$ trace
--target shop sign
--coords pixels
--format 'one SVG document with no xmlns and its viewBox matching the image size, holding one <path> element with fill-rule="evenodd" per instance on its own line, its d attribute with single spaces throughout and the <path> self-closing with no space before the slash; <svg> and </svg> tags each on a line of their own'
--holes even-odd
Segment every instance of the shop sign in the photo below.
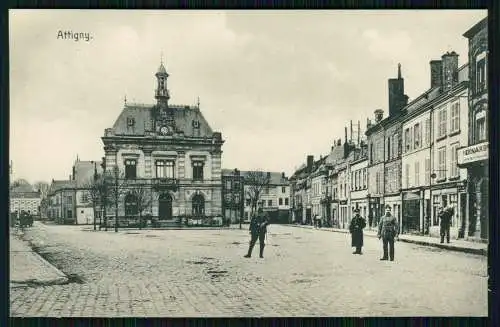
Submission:
<svg viewBox="0 0 500 327">
<path fill-rule="evenodd" d="M 489 142 L 484 142 L 482 143 L 463 148 L 457 149 L 457 165 L 464 165 L 478 161 L 487 160 L 489 156 Z"/>
</svg>

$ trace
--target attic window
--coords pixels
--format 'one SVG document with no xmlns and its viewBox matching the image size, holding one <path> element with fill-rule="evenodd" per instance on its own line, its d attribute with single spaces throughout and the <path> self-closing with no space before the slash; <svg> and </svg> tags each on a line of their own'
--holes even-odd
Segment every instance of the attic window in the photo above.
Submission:
<svg viewBox="0 0 500 327">
<path fill-rule="evenodd" d="M 192 123 L 193 128 L 197 129 L 200 128 L 200 122 L 197 120 L 193 120 Z"/>
<path fill-rule="evenodd" d="M 135 124 L 135 119 L 132 117 L 127 117 L 127 126 L 129 127 L 133 127 Z"/>
</svg>

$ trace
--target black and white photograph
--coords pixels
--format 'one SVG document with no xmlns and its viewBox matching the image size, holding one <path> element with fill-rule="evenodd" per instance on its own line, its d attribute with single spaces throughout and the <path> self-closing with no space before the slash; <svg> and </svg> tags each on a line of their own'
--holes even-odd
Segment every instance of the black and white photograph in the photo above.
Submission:
<svg viewBox="0 0 500 327">
<path fill-rule="evenodd" d="M 488 10 L 66 10 L 10 9 L 9 18 L 9 284 L 11 317 L 446 317 L 488 317 L 488 252 L 490 219 L 489 176 L 490 142 L 488 98 Z"/>
</svg>

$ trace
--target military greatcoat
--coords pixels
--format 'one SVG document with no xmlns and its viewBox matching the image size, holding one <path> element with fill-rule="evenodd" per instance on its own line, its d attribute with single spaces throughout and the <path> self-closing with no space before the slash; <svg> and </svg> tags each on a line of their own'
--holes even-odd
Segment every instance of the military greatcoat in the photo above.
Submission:
<svg viewBox="0 0 500 327">
<path fill-rule="evenodd" d="M 351 246 L 354 247 L 362 247 L 363 245 L 363 230 L 366 226 L 366 220 L 362 217 L 358 215 L 354 217 L 351 221 L 349 228 L 349 230 L 351 234 Z"/>
</svg>

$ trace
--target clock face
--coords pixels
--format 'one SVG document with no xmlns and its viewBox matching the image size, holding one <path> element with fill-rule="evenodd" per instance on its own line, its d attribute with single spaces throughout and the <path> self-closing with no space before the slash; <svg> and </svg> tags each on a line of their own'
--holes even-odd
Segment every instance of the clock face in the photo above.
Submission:
<svg viewBox="0 0 500 327">
<path fill-rule="evenodd" d="M 160 128 L 160 132 L 165 135 L 166 134 L 169 132 L 169 128 L 166 126 L 164 126 Z"/>
</svg>

